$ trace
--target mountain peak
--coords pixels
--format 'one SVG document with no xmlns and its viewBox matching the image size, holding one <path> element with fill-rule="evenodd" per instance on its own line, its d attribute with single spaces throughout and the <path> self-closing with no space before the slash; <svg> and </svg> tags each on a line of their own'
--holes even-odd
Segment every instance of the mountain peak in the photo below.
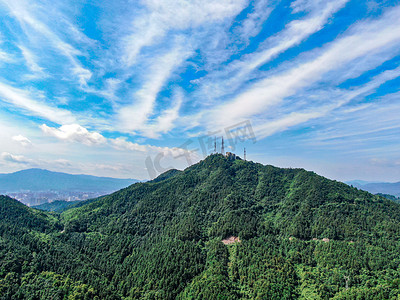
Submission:
<svg viewBox="0 0 400 300">
<path fill-rule="evenodd" d="M 49 173 L 53 172 L 45 169 L 37 168 L 28 168 L 30 169 L 25 169 L 21 170 L 11 173 L 12 174 L 30 173 Z"/>
</svg>

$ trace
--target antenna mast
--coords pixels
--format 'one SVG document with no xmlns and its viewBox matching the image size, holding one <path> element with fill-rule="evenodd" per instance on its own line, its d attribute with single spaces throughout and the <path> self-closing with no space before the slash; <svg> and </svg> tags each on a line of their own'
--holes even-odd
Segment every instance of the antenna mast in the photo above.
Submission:
<svg viewBox="0 0 400 300">
<path fill-rule="evenodd" d="M 216 138 L 215 136 L 214 143 L 214 153 L 217 153 L 217 143 Z"/>
<path fill-rule="evenodd" d="M 225 153 L 224 148 L 224 140 L 222 136 L 222 139 L 221 152 L 224 156 Z"/>
<path fill-rule="evenodd" d="M 244 148 L 244 159 L 246 162 L 246 148 Z"/>
</svg>

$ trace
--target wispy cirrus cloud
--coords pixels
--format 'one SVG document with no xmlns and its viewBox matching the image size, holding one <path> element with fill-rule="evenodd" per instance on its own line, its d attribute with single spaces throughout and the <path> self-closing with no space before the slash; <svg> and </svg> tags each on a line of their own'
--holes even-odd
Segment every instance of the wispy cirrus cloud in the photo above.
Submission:
<svg viewBox="0 0 400 300">
<path fill-rule="evenodd" d="M 386 95 L 370 103 L 357 105 L 351 110 L 344 108 L 333 113 L 333 117 L 325 120 L 321 123 L 321 130 L 304 139 L 304 142 L 322 147 L 338 147 L 346 150 L 348 143 L 353 143 L 354 147 L 352 151 L 359 151 L 359 145 L 365 148 L 363 152 L 377 154 L 382 153 L 382 149 L 385 149 L 384 153 L 387 154 L 386 150 L 390 150 L 393 154 L 397 154 L 398 150 L 398 134 L 400 127 L 400 121 L 398 116 L 400 109 L 398 104 L 400 100 L 400 92 Z M 374 147 L 365 147 L 372 142 Z M 338 121 L 333 124 L 333 120 Z"/>
<path fill-rule="evenodd" d="M 14 58 L 8 53 L 4 51 L 3 52 L 0 48 L 0 63 L 9 63 L 14 61 Z"/>
<path fill-rule="evenodd" d="M 211 116 L 218 124 L 230 124 L 234 120 L 241 120 L 259 116 L 264 117 L 268 116 L 268 110 L 279 105 L 282 105 L 284 100 L 305 88 L 309 88 L 315 84 L 324 80 L 324 75 L 342 68 L 347 64 L 356 59 L 363 56 L 368 55 L 380 56 L 383 61 L 395 55 L 393 51 L 386 57 L 381 54 L 387 54 L 389 48 L 395 51 L 400 43 L 400 32 L 394 29 L 400 26 L 400 7 L 389 11 L 381 18 L 376 20 L 365 22 L 361 22 L 349 30 L 349 32 L 321 49 L 313 52 L 312 59 L 306 58 L 306 62 L 302 59 L 291 68 L 283 68 L 283 71 L 273 76 L 269 76 L 257 82 L 250 88 L 233 99 L 213 109 Z"/>
<path fill-rule="evenodd" d="M 32 142 L 26 137 L 22 135 L 17 135 L 12 137 L 12 140 L 18 143 L 24 147 L 28 147 L 32 146 Z"/>
<path fill-rule="evenodd" d="M 70 111 L 49 105 L 46 103 L 35 99 L 30 95 L 28 91 L 16 88 L 6 84 L 0 82 L 0 101 L 10 104 L 16 107 L 21 110 L 25 111 L 29 115 L 38 116 L 46 119 L 56 123 L 60 122 L 62 120 L 67 123 L 72 123 L 75 121 L 75 117 L 71 113 Z"/>
<path fill-rule="evenodd" d="M 161 134 L 170 132 L 173 128 L 179 124 L 179 119 L 180 117 L 179 112 L 183 102 L 183 94 L 180 90 L 174 91 L 174 95 L 169 107 L 164 108 L 155 118 L 149 120 L 139 128 L 142 135 L 153 138 L 160 138 Z"/>
<path fill-rule="evenodd" d="M 2 49 L 1 50 L 1 46 L 3 43 L 3 38 L 1 32 L 0 33 L 0 64 L 5 63 L 9 63 L 14 62 L 15 59 L 14 58 L 10 53 L 8 53 Z"/>
<path fill-rule="evenodd" d="M 282 53 L 293 47 L 298 45 L 313 34 L 321 30 L 327 23 L 332 16 L 346 5 L 349 0 L 331 1 L 295 1 L 290 5 L 294 13 L 305 12 L 306 16 L 302 18 L 293 20 L 288 23 L 283 30 L 269 37 L 259 45 L 257 50 L 249 54 L 244 55 L 225 66 L 222 71 L 217 71 L 200 80 L 200 97 L 204 97 L 204 94 L 208 94 L 212 93 L 213 100 L 209 104 L 214 104 L 219 99 L 224 96 L 231 95 L 249 80 L 259 76 L 254 73 L 258 68 L 267 63 Z M 262 7 L 258 7 L 257 13 L 265 14 L 260 11 Z M 251 32 L 247 32 L 248 37 L 252 35 Z"/>
<path fill-rule="evenodd" d="M 92 72 L 82 66 L 77 56 L 82 55 L 81 51 L 67 42 L 55 31 L 44 22 L 49 16 L 45 6 L 44 8 L 39 4 L 34 5 L 33 3 L 22 0 L 11 1 L 7 0 L 2 0 L 1 3 L 6 6 L 9 11 L 19 23 L 20 27 L 25 34 L 26 38 L 32 43 L 38 44 L 43 43 L 51 45 L 54 48 L 70 62 L 70 69 L 77 78 L 81 85 L 86 85 L 88 80 L 91 78 Z M 33 60 L 33 54 L 26 48 L 21 48 L 22 52 L 30 69 L 38 69 L 38 65 Z M 83 40 L 83 34 L 78 31 L 72 24 L 63 19 L 56 20 L 61 23 L 67 23 L 69 30 L 82 40 Z"/>
<path fill-rule="evenodd" d="M 38 65 L 37 60 L 37 59 L 33 53 L 25 47 L 21 46 L 19 46 L 19 48 L 26 62 L 27 67 L 33 72 L 33 74 L 27 77 L 31 79 L 37 77 L 45 77 L 46 75 L 43 68 Z"/>
<path fill-rule="evenodd" d="M 123 61 L 129 66 L 133 65 L 141 51 L 144 47 L 152 45 L 156 43 L 160 43 L 169 31 L 180 31 L 197 28 L 204 26 L 211 26 L 215 23 L 224 21 L 227 18 L 231 18 L 238 14 L 246 5 L 245 0 L 225 0 L 216 2 L 208 0 L 204 1 L 196 0 L 192 1 L 184 0 L 175 1 L 171 0 L 162 1 L 144 0 L 138 14 L 134 18 L 131 24 L 131 33 L 122 39 L 122 42 L 124 50 Z"/>
<path fill-rule="evenodd" d="M 119 125 L 120 130 L 125 132 L 136 133 L 140 132 L 152 137 L 157 136 L 159 132 L 163 132 L 165 130 L 161 126 L 153 127 L 153 131 L 149 127 L 149 119 L 152 115 L 156 105 L 157 98 L 160 92 L 173 72 L 186 58 L 192 54 L 191 49 L 184 46 L 181 41 L 178 41 L 177 46 L 172 49 L 165 54 L 157 57 L 152 62 L 149 69 L 143 79 L 144 82 L 140 89 L 135 92 L 132 96 L 133 104 L 122 106 L 118 113 Z M 172 109 L 168 109 L 161 114 L 168 114 Z M 165 117 L 160 116 L 160 118 L 165 119 Z"/>
<path fill-rule="evenodd" d="M 254 2 L 252 12 L 248 14 L 246 19 L 240 25 L 236 30 L 241 38 L 246 41 L 255 36 L 260 32 L 264 23 L 268 18 L 271 12 L 276 4 L 269 0 L 259 0 Z"/>
<path fill-rule="evenodd" d="M 302 105 L 294 108 L 294 112 L 288 112 L 283 109 L 281 116 L 267 123 L 255 125 L 254 129 L 259 138 L 264 138 L 278 132 L 286 130 L 291 127 L 300 124 L 305 123 L 313 119 L 325 117 L 332 113 L 336 110 L 356 99 L 362 97 L 372 94 L 375 90 L 385 83 L 400 77 L 400 67 L 390 70 L 385 71 L 377 75 L 368 82 L 361 86 L 350 90 L 342 89 L 331 90 L 325 91 L 321 91 L 316 95 L 312 93 L 303 93 L 297 96 L 299 98 L 303 98 L 304 103 L 311 103 L 315 104 L 312 108 Z M 349 108 L 345 107 L 342 111 L 343 114 L 353 113 L 371 107 L 372 103 L 370 104 Z"/>
<path fill-rule="evenodd" d="M 146 69 L 145 75 L 138 75 L 140 87 L 135 89 L 132 93 L 132 103 L 123 102 L 121 106 L 116 108 L 117 114 L 117 126 L 119 130 L 135 135 L 139 134 L 151 138 L 158 138 L 161 134 L 173 129 L 174 120 L 178 118 L 178 112 L 182 102 L 174 100 L 168 101 L 172 107 L 165 107 L 165 101 L 161 101 L 160 93 L 171 79 L 175 71 L 194 54 L 197 47 L 204 41 L 196 39 L 200 36 L 195 30 L 208 32 L 215 26 L 233 17 L 241 11 L 246 5 L 245 1 L 239 1 L 225 0 L 218 3 L 207 1 L 169 1 L 160 2 L 152 1 L 144 1 L 140 15 L 134 17 L 131 26 L 131 34 L 121 37 L 122 61 L 125 68 L 129 68 L 136 63 L 140 69 Z M 140 54 L 145 47 L 149 54 Z M 193 31 L 193 36 L 187 34 L 187 30 Z M 165 41 L 169 41 L 168 46 L 162 46 Z M 131 71 L 127 71 L 126 76 L 131 76 Z M 156 47 L 154 53 L 152 47 Z"/>
</svg>

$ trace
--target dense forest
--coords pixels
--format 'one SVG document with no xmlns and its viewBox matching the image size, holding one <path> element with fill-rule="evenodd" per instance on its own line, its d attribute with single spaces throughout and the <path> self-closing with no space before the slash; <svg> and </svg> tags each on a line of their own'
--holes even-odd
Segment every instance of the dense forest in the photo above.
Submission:
<svg viewBox="0 0 400 300">
<path fill-rule="evenodd" d="M 75 205 L 81 202 L 81 200 L 73 201 L 60 200 L 56 200 L 56 201 L 45 203 L 39 205 L 31 206 L 32 207 L 40 210 L 49 211 L 62 212 Z"/>
<path fill-rule="evenodd" d="M 60 213 L 42 211 L 30 208 L 6 196 L 0 196 L 0 299 L 400 299 L 400 204 L 301 169 L 284 169 L 226 157 L 217 153 L 183 171 L 171 170 L 150 182 L 138 183 L 105 197 L 80 203 Z"/>
</svg>

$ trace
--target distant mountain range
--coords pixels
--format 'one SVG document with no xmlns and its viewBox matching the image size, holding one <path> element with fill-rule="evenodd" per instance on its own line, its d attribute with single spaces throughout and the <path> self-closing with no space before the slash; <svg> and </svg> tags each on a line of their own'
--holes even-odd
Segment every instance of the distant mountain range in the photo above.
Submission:
<svg viewBox="0 0 400 300">
<path fill-rule="evenodd" d="M 0 191 L 15 192 L 19 192 L 24 190 L 35 191 L 55 190 L 56 191 L 69 191 L 92 192 L 118 190 L 128 186 L 139 181 L 135 179 L 122 179 L 103 177 L 99 177 L 88 175 L 74 175 L 65 173 L 48 171 L 48 170 L 34 168 L 7 174 L 0 174 Z"/>
<path fill-rule="evenodd" d="M 346 182 L 346 184 L 351 185 L 358 188 L 369 192 L 375 194 L 387 194 L 392 195 L 398 197 L 400 197 L 400 182 L 391 183 L 385 182 L 373 182 L 358 180 L 352 180 L 354 181 L 350 181 Z"/>
<path fill-rule="evenodd" d="M 76 175 L 39 169 L 28 169 L 13 173 L 5 174 L 0 174 L 0 194 L 6 194 L 15 198 L 28 205 L 38 205 L 59 200 L 75 201 L 76 200 L 84 200 L 111 193 L 126 187 L 139 181 L 135 179 L 122 179 L 103 177 L 99 177 L 87 175 Z"/>
</svg>

